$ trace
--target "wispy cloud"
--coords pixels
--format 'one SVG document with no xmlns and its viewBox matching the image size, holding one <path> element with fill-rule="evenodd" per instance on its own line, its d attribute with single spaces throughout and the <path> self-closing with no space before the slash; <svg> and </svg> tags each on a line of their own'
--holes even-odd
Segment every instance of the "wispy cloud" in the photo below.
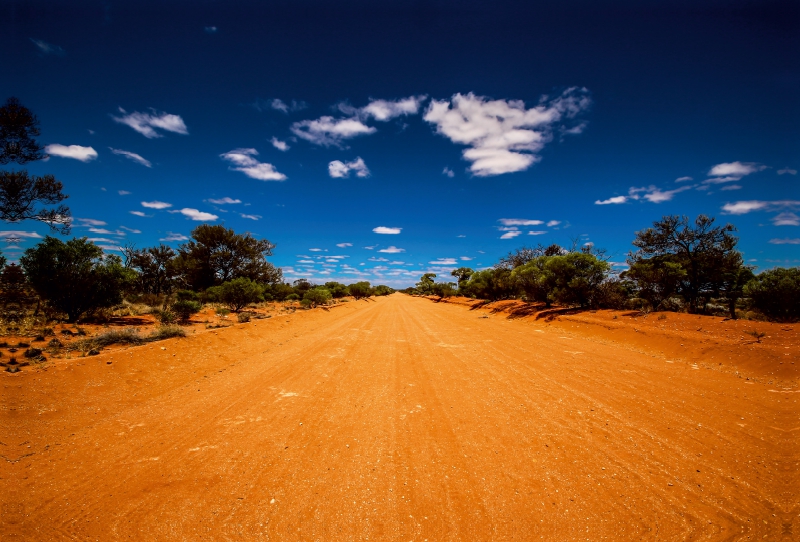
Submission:
<svg viewBox="0 0 800 542">
<path fill-rule="evenodd" d="M 458 261 L 454 258 L 439 258 L 436 260 L 428 262 L 429 264 L 434 265 L 456 265 Z"/>
<path fill-rule="evenodd" d="M 298 137 L 317 145 L 342 147 L 344 140 L 363 135 L 375 133 L 376 129 L 365 124 L 360 120 L 356 118 L 335 119 L 330 116 L 323 116 L 318 119 L 295 122 L 289 129 Z"/>
<path fill-rule="evenodd" d="M 126 157 L 130 160 L 146 167 L 151 168 L 152 166 L 151 162 L 138 154 L 128 151 L 113 148 L 109 147 L 112 153 Z"/>
<path fill-rule="evenodd" d="M 238 199 L 234 199 L 227 196 L 219 199 L 208 198 L 210 199 L 206 200 L 210 203 L 219 205 L 232 204 L 239 204 L 243 202 Z"/>
<path fill-rule="evenodd" d="M 517 219 L 504 218 L 497 220 L 505 226 L 530 226 L 541 225 L 545 222 L 541 220 L 521 219 Z"/>
<path fill-rule="evenodd" d="M 15 238 L 38 239 L 42 236 L 36 232 L 32 231 L 10 230 L 5 231 L 0 231 L 0 238 Z"/>
<path fill-rule="evenodd" d="M 787 244 L 796 245 L 800 245 L 800 238 L 784 238 L 780 239 L 776 238 L 770 240 L 769 243 L 778 245 Z"/>
<path fill-rule="evenodd" d="M 168 212 L 172 213 L 179 213 L 194 221 L 214 221 L 218 219 L 218 216 L 210 213 L 200 211 L 196 209 L 190 208 L 185 208 Z"/>
<path fill-rule="evenodd" d="M 278 98 L 274 98 L 274 99 L 266 101 L 257 100 L 254 106 L 260 111 L 267 108 L 267 107 L 285 113 L 293 112 L 302 110 L 308 107 L 307 102 L 292 100 L 291 102 L 287 103 Z"/>
<path fill-rule="evenodd" d="M 512 239 L 522 234 L 522 231 L 521 231 L 517 229 L 509 229 L 507 232 L 502 235 L 501 235 L 500 239 Z"/>
<path fill-rule="evenodd" d="M 600 205 L 619 204 L 625 203 L 629 200 L 627 196 L 615 196 L 604 200 L 597 200 L 594 202 L 596 205 Z"/>
<path fill-rule="evenodd" d="M 351 171 L 355 172 L 356 176 L 361 178 L 365 178 L 369 176 L 370 172 L 362 158 L 357 157 L 356 160 L 348 162 L 344 162 L 337 160 L 331 161 L 328 166 L 329 175 L 333 178 L 348 178 Z"/>
<path fill-rule="evenodd" d="M 794 213 L 790 212 L 783 212 L 772 218 L 773 225 L 778 226 L 800 226 L 800 216 Z"/>
<path fill-rule="evenodd" d="M 627 196 L 616 196 L 603 200 L 596 200 L 594 205 L 622 204 L 631 201 L 635 201 L 643 199 L 653 203 L 660 203 L 672 200 L 676 194 L 695 188 L 696 185 L 687 185 L 671 190 L 662 190 L 653 185 L 646 187 L 631 187 Z"/>
<path fill-rule="evenodd" d="M 463 261 L 469 261 L 473 260 L 473 258 L 464 256 L 461 256 L 459 259 Z"/>
<path fill-rule="evenodd" d="M 104 221 L 95 219 L 87 218 L 74 218 L 74 225 L 78 227 L 97 226 L 103 226 L 108 224 Z"/>
<path fill-rule="evenodd" d="M 590 106 L 591 102 L 586 89 L 573 87 L 555 98 L 528 109 L 522 100 L 490 100 L 470 93 L 466 95 L 456 94 L 449 100 L 432 100 L 423 118 L 436 126 L 436 131 L 455 143 L 470 146 L 462 154 L 465 159 L 471 162 L 470 171 L 476 176 L 490 176 L 523 171 L 541 159 L 539 153 L 551 139 L 554 127 L 563 122 L 570 121 Z"/>
<path fill-rule="evenodd" d="M 240 213 L 240 216 L 243 218 L 252 220 L 256 221 L 261 219 L 263 217 L 260 215 L 250 214 Z"/>
<path fill-rule="evenodd" d="M 378 252 L 382 253 L 386 253 L 393 254 L 405 252 L 405 249 L 400 248 L 393 246 L 389 246 L 389 247 L 382 249 L 381 248 Z"/>
<path fill-rule="evenodd" d="M 120 230 L 113 231 L 103 228 L 91 227 L 87 230 L 91 232 L 102 235 L 107 235 L 124 236 L 127 234 Z"/>
<path fill-rule="evenodd" d="M 123 230 L 125 230 L 130 233 L 136 234 L 140 234 L 143 232 L 142 231 L 137 229 L 131 228 L 125 226 L 121 226 L 119 227 Z"/>
<path fill-rule="evenodd" d="M 379 99 L 373 99 L 365 106 L 361 108 L 357 108 L 345 103 L 340 103 L 338 106 L 339 110 L 348 115 L 364 119 L 372 119 L 385 122 L 397 117 L 417 114 L 422 103 L 428 96 L 420 95 L 422 96 L 412 96 L 394 101 Z"/>
<path fill-rule="evenodd" d="M 283 181 L 287 179 L 287 176 L 277 171 L 272 164 L 260 162 L 253 157 L 259 154 L 257 150 L 252 148 L 238 148 L 220 155 L 221 158 L 233 164 L 229 169 L 241 172 L 250 177 L 258 180 L 267 181 Z"/>
<path fill-rule="evenodd" d="M 159 209 L 165 209 L 173 206 L 172 204 L 164 202 L 159 201 L 154 201 L 148 202 L 144 201 L 140 202 L 142 206 L 146 208 Z"/>
<path fill-rule="evenodd" d="M 557 226 L 561 224 L 561 221 L 557 220 L 551 220 L 546 223 L 547 228 L 548 227 L 553 227 Z"/>
<path fill-rule="evenodd" d="M 112 116 L 112 119 L 117 122 L 128 126 L 148 138 L 159 138 L 164 136 L 155 130 L 157 129 L 184 135 L 188 135 L 188 130 L 182 118 L 178 115 L 170 114 L 163 112 L 160 113 L 153 109 L 151 113 L 134 112 L 129 114 L 120 106 L 119 111 L 123 115 L 119 117 Z"/>
<path fill-rule="evenodd" d="M 167 235 L 163 238 L 159 239 L 160 241 L 169 242 L 175 242 L 186 241 L 189 239 L 187 236 L 177 233 L 171 232 L 167 232 Z"/>
<path fill-rule="evenodd" d="M 691 181 L 693 180 L 693 177 L 687 176 L 683 176 L 676 179 L 675 180 L 676 183 Z"/>
<path fill-rule="evenodd" d="M 785 209 L 790 210 L 800 209 L 800 201 L 796 200 L 778 200 L 774 201 L 752 200 L 740 201 L 732 203 L 726 203 L 722 208 L 723 212 L 727 214 L 739 215 L 757 211 L 773 211 Z"/>
<path fill-rule="evenodd" d="M 64 56 L 66 53 L 62 47 L 45 42 L 46 41 L 30 38 L 30 40 L 37 48 L 40 52 L 45 55 Z"/>
<path fill-rule="evenodd" d="M 353 245 L 350 243 L 339 243 L 335 245 L 340 248 L 352 247 Z"/>
<path fill-rule="evenodd" d="M 143 212 L 139 211 L 129 211 L 130 214 L 141 217 L 149 217 L 152 215 L 148 215 Z"/>
<path fill-rule="evenodd" d="M 280 140 L 273 136 L 270 141 L 273 146 L 274 147 L 279 150 L 285 152 L 289 150 L 290 146 L 284 141 Z"/>
<path fill-rule="evenodd" d="M 85 147 L 77 145 L 48 144 L 44 150 L 48 155 L 74 159 L 85 163 L 96 159 L 98 155 L 96 151 L 91 147 Z"/>
<path fill-rule="evenodd" d="M 734 161 L 736 162 L 718 164 L 712 167 L 707 174 L 711 177 L 702 182 L 705 184 L 720 184 L 739 180 L 748 175 L 766 169 L 766 166 L 750 162 L 744 162 Z"/>
<path fill-rule="evenodd" d="M 548 232 L 544 230 L 534 230 L 532 231 L 528 231 L 528 235 L 532 235 L 536 236 L 541 235 L 549 233 Z"/>
<path fill-rule="evenodd" d="M 130 195 L 131 193 L 130 191 L 122 190 L 118 190 L 118 194 L 121 196 Z"/>
<path fill-rule="evenodd" d="M 204 26 L 204 31 L 209 34 L 214 34 L 218 32 L 218 27 L 214 26 L 206 26 L 205 28 Z"/>
<path fill-rule="evenodd" d="M 787 167 L 777 171 L 777 174 L 780 175 L 788 174 L 791 175 L 796 175 L 798 171 L 796 169 L 792 169 Z"/>
<path fill-rule="evenodd" d="M 445 175 L 450 178 L 453 178 L 455 174 L 453 170 L 447 167 L 445 167 L 442 172 L 443 175 Z"/>
<path fill-rule="evenodd" d="M 379 234 L 386 234 L 393 235 L 400 234 L 403 228 L 397 227 L 390 227 L 380 226 L 372 229 L 373 232 Z"/>
</svg>

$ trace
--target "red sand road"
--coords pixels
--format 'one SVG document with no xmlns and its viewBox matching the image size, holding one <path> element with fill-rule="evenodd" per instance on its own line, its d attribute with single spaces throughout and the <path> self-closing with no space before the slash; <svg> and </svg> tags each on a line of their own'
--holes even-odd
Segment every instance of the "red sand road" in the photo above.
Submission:
<svg viewBox="0 0 800 542">
<path fill-rule="evenodd" d="M 0 540 L 681 540 L 798 539 L 800 535 L 797 392 L 761 382 L 754 383 L 724 371 L 697 368 L 638 345 L 636 350 L 568 328 L 529 319 L 512 320 L 458 306 L 399 295 L 344 304 L 328 311 L 314 310 L 90 357 L 58 361 L 47 369 L 2 375 L 2 437 L 0 471 Z"/>
</svg>

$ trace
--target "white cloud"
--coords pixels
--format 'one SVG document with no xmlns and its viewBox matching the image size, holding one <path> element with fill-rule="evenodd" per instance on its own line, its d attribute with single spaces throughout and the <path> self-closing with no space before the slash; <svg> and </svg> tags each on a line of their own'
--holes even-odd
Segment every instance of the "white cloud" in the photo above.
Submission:
<svg viewBox="0 0 800 542">
<path fill-rule="evenodd" d="M 144 158 L 138 154 L 131 152 L 119 149 L 109 147 L 113 154 L 124 156 L 130 160 L 135 162 L 146 167 L 151 168 L 152 166 L 151 162 Z"/>
<path fill-rule="evenodd" d="M 312 252 L 322 252 L 326 250 L 319 248 L 318 248 L 310 248 L 309 251 Z"/>
<path fill-rule="evenodd" d="M 340 244 L 336 244 L 336 246 L 342 248 L 350 247 L 354 246 L 350 243 L 338 243 Z"/>
<path fill-rule="evenodd" d="M 273 136 L 270 141 L 273 146 L 277 149 L 284 152 L 288 151 L 290 148 L 288 144 L 284 141 L 280 140 Z"/>
<path fill-rule="evenodd" d="M 35 232 L 31 231 L 10 230 L 8 231 L 0 231 L 0 238 L 27 238 L 36 239 L 41 238 L 41 235 Z"/>
<path fill-rule="evenodd" d="M 720 190 L 724 191 L 728 191 L 737 190 L 741 189 L 743 187 L 740 185 L 724 185 Z"/>
<path fill-rule="evenodd" d="M 139 211 L 129 211 L 130 214 L 141 217 L 147 217 L 151 215 L 147 215 L 143 212 Z"/>
<path fill-rule="evenodd" d="M 628 198 L 627 196 L 617 196 L 602 200 L 596 200 L 594 203 L 597 205 L 620 204 L 627 202 Z"/>
<path fill-rule="evenodd" d="M 91 147 L 85 147 L 77 145 L 72 145 L 50 144 L 45 147 L 45 152 L 49 155 L 79 160 L 85 163 L 96 159 L 98 155 L 96 151 Z"/>
<path fill-rule="evenodd" d="M 252 178 L 264 181 L 282 181 L 286 179 L 286 175 L 278 172 L 272 164 L 260 162 L 253 157 L 258 155 L 258 150 L 251 148 L 239 148 L 219 155 L 224 160 L 231 162 L 236 167 L 230 167 L 230 170 L 239 171 Z"/>
<path fill-rule="evenodd" d="M 797 174 L 797 170 L 786 167 L 777 171 L 777 174 L 780 175 L 786 174 L 795 175 Z"/>
<path fill-rule="evenodd" d="M 114 243 L 119 242 L 116 240 L 99 237 L 95 237 L 91 238 L 88 238 L 89 241 L 93 243 Z"/>
<path fill-rule="evenodd" d="M 429 264 L 434 265 L 456 265 L 458 261 L 454 258 L 438 258 L 437 260 L 428 262 Z"/>
<path fill-rule="evenodd" d="M 375 133 L 376 129 L 366 125 L 357 118 L 335 119 L 330 116 L 323 116 L 318 119 L 295 122 L 291 127 L 291 131 L 298 137 L 317 145 L 341 147 L 344 140 L 359 136 Z"/>
<path fill-rule="evenodd" d="M 400 234 L 403 228 L 394 227 L 390 227 L 380 226 L 372 229 L 373 232 L 379 234 L 392 234 L 390 235 Z"/>
<path fill-rule="evenodd" d="M 118 194 L 122 196 L 126 195 L 130 195 L 131 193 L 130 191 L 122 190 L 118 190 Z"/>
<path fill-rule="evenodd" d="M 548 233 L 547 231 L 537 230 L 535 231 L 528 231 L 528 235 L 535 235 L 533 236 L 546 234 Z"/>
<path fill-rule="evenodd" d="M 772 221 L 775 226 L 800 226 L 800 216 L 794 213 L 790 212 L 783 212 L 772 218 Z"/>
<path fill-rule="evenodd" d="M 168 232 L 167 233 L 166 237 L 159 239 L 160 241 L 171 242 L 185 241 L 189 239 L 187 236 L 178 233 Z"/>
<path fill-rule="evenodd" d="M 548 227 L 554 227 L 559 225 L 560 223 L 561 225 L 561 221 L 555 220 L 551 220 L 546 223 L 547 228 Z"/>
<path fill-rule="evenodd" d="M 372 257 L 368 258 L 368 261 L 375 262 L 388 262 L 390 261 L 386 258 L 380 257 Z"/>
<path fill-rule="evenodd" d="M 90 232 L 95 233 L 102 235 L 106 235 L 125 236 L 125 232 L 119 230 L 115 231 L 111 231 L 104 228 L 90 227 L 89 230 Z"/>
<path fill-rule="evenodd" d="M 63 48 L 59 46 L 48 43 L 42 40 L 38 40 L 30 37 L 30 41 L 38 48 L 41 53 L 46 55 L 51 54 L 57 56 L 63 56 L 66 54 Z"/>
<path fill-rule="evenodd" d="M 436 125 L 436 131 L 456 143 L 470 146 L 463 153 L 464 158 L 472 162 L 470 169 L 476 176 L 489 176 L 525 170 L 542 158 L 538 154 L 551 139 L 554 125 L 566 119 L 571 119 L 588 108 L 591 102 L 587 90 L 573 87 L 549 102 L 527 109 L 521 100 L 491 100 L 470 93 L 466 95 L 455 94 L 450 101 L 431 100 L 423 119 Z"/>
<path fill-rule="evenodd" d="M 663 191 L 653 186 L 651 186 L 645 189 L 636 189 L 634 190 L 644 191 L 643 198 L 653 203 L 660 203 L 672 200 L 675 194 L 691 189 L 694 186 L 685 186 L 672 190 Z"/>
<path fill-rule="evenodd" d="M 218 219 L 218 216 L 210 213 L 200 211 L 196 209 L 190 208 L 184 208 L 182 209 L 168 212 L 175 213 L 179 213 L 195 221 L 213 221 Z"/>
<path fill-rule="evenodd" d="M 141 204 L 143 207 L 155 209 L 165 209 L 173 206 L 172 204 L 164 202 L 159 201 L 155 201 L 149 202 L 142 201 Z"/>
<path fill-rule="evenodd" d="M 683 176 L 676 179 L 675 180 L 676 183 L 684 182 L 693 180 L 693 178 L 689 176 Z"/>
<path fill-rule="evenodd" d="M 307 108 L 308 106 L 307 102 L 293 100 L 288 104 L 279 98 L 275 98 L 268 102 L 268 106 L 272 109 L 286 113 L 297 111 Z M 262 111 L 264 107 L 264 102 L 258 99 L 254 105 L 259 111 Z"/>
<path fill-rule="evenodd" d="M 395 101 L 391 101 L 379 99 L 370 101 L 368 105 L 358 110 L 358 114 L 366 118 L 370 117 L 378 121 L 387 121 L 400 116 L 417 114 L 421 104 L 428 96 L 411 96 L 409 97 Z M 343 112 L 350 113 L 348 110 Z"/>
<path fill-rule="evenodd" d="M 716 177 L 735 177 L 740 178 L 749 174 L 766 169 L 766 166 L 761 165 L 754 163 L 744 163 L 737 161 L 734 162 L 717 164 L 709 170 L 708 175 Z"/>
<path fill-rule="evenodd" d="M 143 232 L 142 231 L 137 229 L 131 228 L 124 226 L 120 226 L 120 228 L 127 231 L 131 233 L 137 234 L 141 234 Z"/>
<path fill-rule="evenodd" d="M 442 174 L 443 174 L 450 178 L 453 178 L 455 174 L 454 171 L 447 167 L 445 167 L 442 172 Z"/>
<path fill-rule="evenodd" d="M 474 258 L 463 256 L 462 256 L 458 258 L 462 261 L 470 261 Z"/>
<path fill-rule="evenodd" d="M 129 114 L 120 106 L 119 111 L 124 115 L 121 117 L 112 116 L 112 119 L 119 123 L 126 125 L 148 138 L 159 138 L 164 136 L 155 130 L 158 129 L 179 134 L 188 135 L 188 130 L 183 120 L 179 115 L 169 114 L 164 112 L 159 113 L 154 110 L 150 113 L 133 112 Z"/>
<path fill-rule="evenodd" d="M 500 239 L 512 239 L 520 235 L 522 232 L 518 230 L 510 230 L 512 231 L 508 231 L 501 236 Z"/>
<path fill-rule="evenodd" d="M 238 199 L 234 199 L 227 196 L 219 199 L 208 198 L 210 199 L 206 200 L 210 203 L 219 205 L 232 204 L 236 204 L 243 203 Z"/>
<path fill-rule="evenodd" d="M 108 224 L 104 221 L 88 218 L 75 218 L 76 225 L 79 227 L 90 226 L 103 226 Z"/>
<path fill-rule="evenodd" d="M 519 219 L 510 219 L 504 218 L 499 220 L 504 226 L 530 226 L 541 225 L 545 223 L 541 220 Z"/>
<path fill-rule="evenodd" d="M 331 161 L 328 166 L 329 175 L 333 178 L 344 178 L 349 177 L 350 172 L 354 171 L 357 177 L 364 178 L 369 176 L 370 172 L 362 158 L 357 157 L 356 160 L 345 163 L 338 160 Z"/>
<path fill-rule="evenodd" d="M 386 253 L 393 254 L 405 252 L 405 249 L 399 248 L 394 246 L 390 246 L 386 248 L 378 251 L 378 252 L 382 253 Z"/>
<path fill-rule="evenodd" d="M 779 239 L 775 238 L 777 239 L 772 239 L 768 242 L 771 244 L 785 244 L 800 245 L 800 238 L 787 238 Z"/>
<path fill-rule="evenodd" d="M 749 200 L 747 201 L 740 201 L 725 204 L 721 209 L 727 214 L 740 215 L 755 211 L 765 210 L 792 209 L 796 209 L 800 208 L 800 201 L 794 200 L 763 201 L 761 200 Z"/>
<path fill-rule="evenodd" d="M 263 217 L 260 215 L 248 214 L 240 213 L 240 216 L 243 218 L 252 220 L 256 221 Z"/>
<path fill-rule="evenodd" d="M 213 34 L 217 32 L 218 30 L 219 29 L 215 26 L 206 26 L 204 29 L 205 32 L 211 34 Z"/>
</svg>

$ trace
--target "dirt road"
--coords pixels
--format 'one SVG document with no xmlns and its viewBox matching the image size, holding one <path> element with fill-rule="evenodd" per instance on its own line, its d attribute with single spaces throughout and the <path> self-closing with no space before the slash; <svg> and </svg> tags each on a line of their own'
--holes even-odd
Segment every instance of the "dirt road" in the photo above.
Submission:
<svg viewBox="0 0 800 542">
<path fill-rule="evenodd" d="M 314 310 L 88 358 L 60 362 L 47 370 L 3 375 L 0 540 L 679 540 L 800 539 L 797 395 L 712 370 L 697 370 L 659 355 L 636 352 L 543 323 L 494 317 L 462 307 L 396 294 L 385 299 L 347 303 L 328 311 Z"/>
</svg>

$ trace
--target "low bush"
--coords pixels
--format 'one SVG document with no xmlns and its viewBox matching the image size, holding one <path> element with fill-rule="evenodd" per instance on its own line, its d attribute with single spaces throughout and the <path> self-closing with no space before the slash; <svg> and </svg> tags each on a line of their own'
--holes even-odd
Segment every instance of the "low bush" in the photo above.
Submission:
<svg viewBox="0 0 800 542">
<path fill-rule="evenodd" d="M 237 316 L 237 321 L 240 323 L 245 323 L 250 322 L 252 315 L 250 312 L 239 312 Z"/>
<path fill-rule="evenodd" d="M 165 325 L 158 328 L 147 337 L 147 341 L 156 341 L 163 340 L 175 337 L 185 337 L 186 333 L 184 329 L 179 326 L 173 325 Z"/>
<path fill-rule="evenodd" d="M 131 328 L 127 328 L 122 330 L 116 330 L 108 331 L 90 339 L 94 346 L 108 346 L 114 344 L 140 344 L 144 342 L 144 340 L 139 334 L 137 330 Z"/>
<path fill-rule="evenodd" d="M 180 322 L 188 322 L 191 316 L 199 312 L 202 308 L 202 304 L 198 301 L 186 299 L 180 299 L 171 305 L 170 309 L 177 317 Z"/>
</svg>

